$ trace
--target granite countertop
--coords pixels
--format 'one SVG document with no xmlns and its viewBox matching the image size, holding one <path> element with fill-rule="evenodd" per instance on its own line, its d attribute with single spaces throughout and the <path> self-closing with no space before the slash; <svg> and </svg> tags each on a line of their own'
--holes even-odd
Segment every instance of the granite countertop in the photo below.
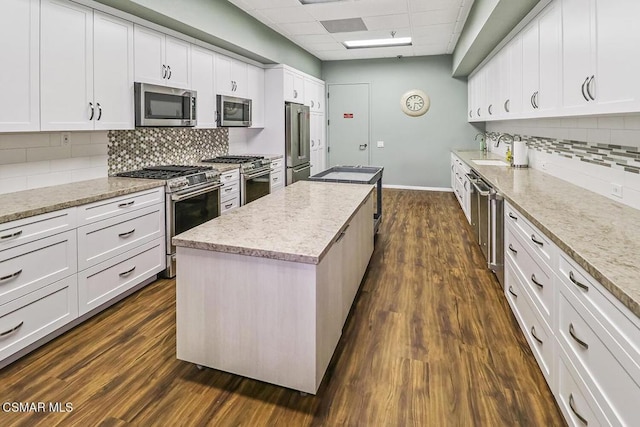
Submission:
<svg viewBox="0 0 640 427">
<path fill-rule="evenodd" d="M 64 209 L 145 190 L 164 186 L 165 182 L 161 180 L 138 179 L 117 177 L 108 177 L 28 190 L 4 194 L 0 194 L 0 224 L 58 210 Z"/>
<path fill-rule="evenodd" d="M 558 246 L 596 279 L 623 304 L 640 318 L 640 211 L 534 169 L 517 169 L 509 167 L 476 165 L 472 159 L 503 159 L 499 156 L 478 151 L 453 151 L 457 156 L 495 186 L 504 197 Z"/>
<path fill-rule="evenodd" d="M 174 237 L 173 242 L 175 246 L 216 251 L 311 264 L 318 264 L 328 250 L 342 228 L 351 218 L 373 190 L 374 185 L 324 183 L 320 182 L 300 181 L 277 192 L 263 197 L 253 202 Z"/>
</svg>

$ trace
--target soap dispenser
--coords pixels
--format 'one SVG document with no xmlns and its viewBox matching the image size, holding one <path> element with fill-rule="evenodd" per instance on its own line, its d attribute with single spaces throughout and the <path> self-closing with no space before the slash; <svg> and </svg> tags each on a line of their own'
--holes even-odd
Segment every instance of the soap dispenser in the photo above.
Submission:
<svg viewBox="0 0 640 427">
<path fill-rule="evenodd" d="M 513 162 L 513 157 L 511 149 L 511 147 L 508 147 L 506 153 L 506 162 L 510 164 L 510 166 Z"/>
</svg>

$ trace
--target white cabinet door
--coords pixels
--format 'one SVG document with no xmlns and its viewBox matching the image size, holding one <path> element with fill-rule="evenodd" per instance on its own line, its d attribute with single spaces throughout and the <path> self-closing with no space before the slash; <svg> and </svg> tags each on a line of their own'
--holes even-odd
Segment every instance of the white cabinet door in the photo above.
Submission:
<svg viewBox="0 0 640 427">
<path fill-rule="evenodd" d="M 197 128 L 216 128 L 216 96 L 214 82 L 215 53 L 209 50 L 196 46 L 192 46 L 191 56 L 192 82 L 192 89 L 197 92 Z"/>
<path fill-rule="evenodd" d="M 169 86 L 181 88 L 190 89 L 191 72 L 190 69 L 190 44 L 186 42 L 169 36 L 165 36 L 165 59 L 164 64 L 167 70 L 165 84 Z"/>
<path fill-rule="evenodd" d="M 311 169 L 310 174 L 314 175 L 320 172 L 320 168 L 319 147 L 320 142 L 318 133 L 319 129 L 319 117 L 317 113 L 310 113 L 310 143 L 311 153 L 310 157 Z"/>
<path fill-rule="evenodd" d="M 42 131 L 65 130 L 93 130 L 93 119 L 96 113 L 93 92 L 93 10 L 74 3 L 58 0 L 42 0 L 41 5 L 41 127 Z"/>
<path fill-rule="evenodd" d="M 551 3 L 541 14 L 538 18 L 539 26 L 539 71 L 540 75 L 539 86 L 539 93 L 534 100 L 539 111 L 545 111 L 545 114 L 559 109 L 561 104 L 562 48 L 562 26 L 560 8 L 558 3 Z"/>
<path fill-rule="evenodd" d="M 302 104 L 304 101 L 304 81 L 302 76 L 293 72 L 289 70 L 284 70 L 284 95 L 285 101 L 293 102 Z"/>
<path fill-rule="evenodd" d="M 231 76 L 234 86 L 233 95 L 240 97 L 247 97 L 248 91 L 248 84 L 247 86 L 248 77 L 247 64 L 243 62 L 235 60 L 231 60 Z"/>
<path fill-rule="evenodd" d="M 0 50 L 3 64 L 0 68 L 0 84 L 3 94 L 0 98 L 0 131 L 6 132 L 27 131 L 36 131 L 40 130 L 39 109 L 39 36 L 40 29 L 39 18 L 40 13 L 39 0 L 3 0 L 2 5 L 2 12 L 0 16 Z"/>
<path fill-rule="evenodd" d="M 247 95 L 252 101 L 252 127 L 260 128 L 264 127 L 264 92 L 265 86 L 264 73 L 264 69 L 251 65 L 247 65 Z"/>
<path fill-rule="evenodd" d="M 534 21 L 522 31 L 522 50 L 523 54 L 522 59 L 522 97 L 523 113 L 530 116 L 536 111 L 533 98 L 539 90 L 539 53 L 538 26 L 536 21 Z"/>
<path fill-rule="evenodd" d="M 135 81 L 164 85 L 167 72 L 164 62 L 165 52 L 165 35 L 156 31 L 141 26 L 135 25 L 135 31 L 134 35 L 135 45 Z"/>
<path fill-rule="evenodd" d="M 523 97 L 523 59 L 522 38 L 518 34 L 510 43 L 507 47 L 509 66 L 509 73 L 507 77 L 509 84 L 507 99 L 502 107 L 506 116 L 521 114 L 522 109 Z"/>
<path fill-rule="evenodd" d="M 215 79 L 216 85 L 216 89 L 218 94 L 233 95 L 233 90 L 234 86 L 232 82 L 232 59 L 228 57 L 221 55 L 216 55 Z"/>
<path fill-rule="evenodd" d="M 304 105 L 309 106 L 311 111 L 316 111 L 317 107 L 316 108 L 317 103 L 316 99 L 317 95 L 316 83 L 312 80 L 307 78 L 303 78 Z"/>
<path fill-rule="evenodd" d="M 133 23 L 95 11 L 94 16 L 94 99 L 95 109 L 94 123 L 95 129 L 134 129 L 133 95 L 134 64 L 133 43 Z"/>
</svg>

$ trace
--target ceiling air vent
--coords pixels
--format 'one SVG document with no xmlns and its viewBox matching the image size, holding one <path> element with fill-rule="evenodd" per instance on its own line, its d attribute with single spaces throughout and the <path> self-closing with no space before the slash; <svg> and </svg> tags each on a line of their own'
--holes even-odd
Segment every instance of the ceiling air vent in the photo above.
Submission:
<svg viewBox="0 0 640 427">
<path fill-rule="evenodd" d="M 366 26 L 361 18 L 353 18 L 351 19 L 343 19 L 320 21 L 320 22 L 325 28 L 329 33 L 339 33 L 361 31 L 368 31 Z"/>
</svg>

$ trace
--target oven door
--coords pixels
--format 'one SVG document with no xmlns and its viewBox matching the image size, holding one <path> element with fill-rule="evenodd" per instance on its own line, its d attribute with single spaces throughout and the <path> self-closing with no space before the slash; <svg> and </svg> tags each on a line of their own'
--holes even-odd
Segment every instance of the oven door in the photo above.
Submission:
<svg viewBox="0 0 640 427">
<path fill-rule="evenodd" d="M 187 90 L 166 87 L 142 83 L 135 83 L 135 90 L 134 88 L 136 102 L 135 115 L 136 126 L 196 126 L 196 92 Z"/>
<path fill-rule="evenodd" d="M 242 206 L 253 201 L 270 193 L 271 169 L 267 167 L 267 169 L 260 171 L 242 175 L 242 185 L 241 190 Z"/>
</svg>

